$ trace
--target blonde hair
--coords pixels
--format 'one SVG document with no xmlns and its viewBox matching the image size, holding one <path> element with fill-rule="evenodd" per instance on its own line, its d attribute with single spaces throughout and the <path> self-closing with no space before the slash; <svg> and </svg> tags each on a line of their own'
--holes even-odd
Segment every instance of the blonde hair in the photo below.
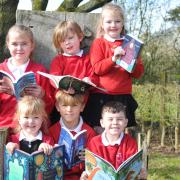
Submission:
<svg viewBox="0 0 180 180">
<path fill-rule="evenodd" d="M 24 96 L 19 100 L 16 108 L 15 119 L 17 122 L 19 119 L 21 114 L 23 113 L 23 114 L 28 116 L 31 115 L 36 115 L 41 117 L 43 121 L 42 122 L 41 131 L 42 129 L 43 133 L 47 133 L 48 123 L 48 117 L 47 113 L 45 109 L 45 105 L 44 101 L 40 98 L 39 98 L 32 96 Z M 17 130 L 20 130 L 20 128 L 18 124 Z"/>
<path fill-rule="evenodd" d="M 80 94 L 76 94 L 72 95 L 64 92 L 60 90 L 60 91 L 57 92 L 55 97 L 56 99 L 56 104 L 58 105 L 59 103 L 63 103 L 65 105 L 74 106 L 72 105 L 83 104 L 85 103 L 85 95 Z"/>
<path fill-rule="evenodd" d="M 106 15 L 106 14 L 110 12 L 111 14 L 116 16 L 120 16 L 122 21 L 123 21 L 123 25 L 124 23 L 125 22 L 123 9 L 119 6 L 115 4 L 111 3 L 109 3 L 105 5 L 102 8 L 102 9 L 98 23 L 97 28 L 96 37 L 102 37 L 104 34 L 104 30 L 102 26 L 104 18 Z M 121 33 L 123 34 L 124 32 L 124 26 L 123 29 Z"/>
<path fill-rule="evenodd" d="M 63 53 L 63 51 L 60 44 L 61 43 L 64 41 L 68 34 L 68 32 L 72 32 L 74 34 L 78 34 L 76 35 L 80 38 L 83 38 L 84 36 L 83 31 L 82 31 L 80 26 L 74 21 L 64 21 L 59 23 L 58 23 L 55 28 L 54 30 L 53 37 L 53 43 L 55 47 L 58 51 L 58 52 Z"/>
<path fill-rule="evenodd" d="M 30 40 L 33 46 L 35 45 L 35 41 L 34 38 L 33 33 L 30 28 L 23 25 L 20 25 L 16 24 L 14 25 L 9 29 L 7 34 L 6 37 L 6 45 L 9 41 L 9 37 L 10 33 L 15 32 L 19 33 L 20 34 L 25 34 Z M 32 53 L 31 51 L 30 57 L 32 57 Z"/>
</svg>

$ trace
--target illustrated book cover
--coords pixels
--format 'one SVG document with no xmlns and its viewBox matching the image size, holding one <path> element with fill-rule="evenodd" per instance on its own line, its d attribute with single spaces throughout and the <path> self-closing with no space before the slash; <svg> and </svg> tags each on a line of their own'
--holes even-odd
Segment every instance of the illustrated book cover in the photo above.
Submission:
<svg viewBox="0 0 180 180">
<path fill-rule="evenodd" d="M 86 172 L 88 175 L 88 180 L 97 180 L 101 179 L 106 180 L 119 180 L 136 179 L 136 178 L 140 172 L 142 167 L 142 160 L 143 150 L 138 151 L 138 152 L 129 158 L 120 165 L 118 169 L 115 169 L 112 164 L 111 164 L 107 161 L 99 156 L 86 149 L 85 154 L 85 166 Z"/>
<path fill-rule="evenodd" d="M 12 76 L 8 73 L 2 70 L 0 70 L 0 79 L 3 79 L 12 89 L 14 93 L 14 94 L 18 100 L 22 95 L 23 91 L 26 87 L 36 85 L 36 80 L 34 72 L 27 72 L 25 73 L 16 80 L 15 80 L 13 76 Z"/>
<path fill-rule="evenodd" d="M 84 149 L 86 144 L 87 136 L 86 130 L 83 130 L 78 133 L 77 134 L 73 136 L 73 134 L 67 129 L 63 127 L 62 126 L 60 136 L 58 144 L 66 145 L 65 146 L 65 150 L 64 159 L 66 167 L 69 169 L 75 165 L 83 161 L 80 159 L 79 158 L 79 152 Z"/>
<path fill-rule="evenodd" d="M 31 154 L 29 154 L 23 151 L 19 150 L 15 150 L 13 154 L 9 154 L 5 146 L 4 155 L 4 180 L 53 180 L 59 180 L 63 179 L 63 164 L 64 146 L 57 146 L 55 147 L 54 147 L 52 152 L 50 155 L 46 155 L 41 151 L 42 152 L 37 151 Z"/>
<path fill-rule="evenodd" d="M 95 88 L 103 91 L 107 91 L 104 89 L 99 87 L 95 84 L 91 82 L 87 82 L 83 80 L 70 75 L 59 76 L 46 73 L 38 71 L 39 74 L 46 77 L 50 79 L 51 84 L 56 88 L 67 90 L 68 90 L 68 88 L 72 87 L 75 91 L 77 93 L 79 92 L 84 93 L 90 88 Z"/>
<path fill-rule="evenodd" d="M 138 58 L 138 54 L 139 55 L 143 45 L 143 42 L 139 39 L 129 34 L 126 34 L 124 38 L 123 44 L 122 45 L 122 49 L 125 51 L 125 55 L 121 56 L 116 62 L 117 65 L 119 65 L 127 71 L 131 73 L 133 70 L 135 66 L 137 58 Z"/>
</svg>

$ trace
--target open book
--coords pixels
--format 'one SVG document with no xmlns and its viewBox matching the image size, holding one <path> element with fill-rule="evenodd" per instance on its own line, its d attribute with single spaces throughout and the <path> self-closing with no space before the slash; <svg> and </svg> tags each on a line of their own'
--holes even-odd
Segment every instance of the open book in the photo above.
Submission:
<svg viewBox="0 0 180 180">
<path fill-rule="evenodd" d="M 3 79 L 8 85 L 9 83 L 9 87 L 11 87 L 17 99 L 21 97 L 25 88 L 29 86 L 31 86 L 36 85 L 36 81 L 34 72 L 28 72 L 24 73 L 21 77 L 15 80 L 10 74 L 2 70 L 0 70 L 0 79 Z"/>
<path fill-rule="evenodd" d="M 143 150 L 141 150 L 129 158 L 120 165 L 118 169 L 115 169 L 109 162 L 97 155 L 86 149 L 85 154 L 85 168 L 88 175 L 88 180 L 101 180 L 99 179 L 108 180 L 119 180 L 136 179 L 137 175 L 139 174 L 142 167 L 142 160 Z"/>
<path fill-rule="evenodd" d="M 90 88 L 96 88 L 102 91 L 106 91 L 106 90 L 97 86 L 93 83 L 91 82 L 87 82 L 83 80 L 70 75 L 59 76 L 46 73 L 38 71 L 39 74 L 46 77 L 50 79 L 51 84 L 56 88 L 67 90 L 72 87 L 75 91 L 75 93 L 84 93 Z"/>
<path fill-rule="evenodd" d="M 120 59 L 117 60 L 116 63 L 117 64 L 119 65 L 127 71 L 131 73 L 133 70 L 135 66 L 137 58 L 139 54 L 143 44 L 143 42 L 139 39 L 129 34 L 127 34 L 126 33 L 125 38 L 123 42 L 122 47 L 125 51 L 125 55 L 121 56 Z"/>
<path fill-rule="evenodd" d="M 78 133 L 74 136 L 72 134 L 69 130 L 63 127 L 61 128 L 61 132 L 58 144 L 66 145 L 65 146 L 65 152 L 64 159 L 67 168 L 70 169 L 72 169 L 70 168 L 78 163 L 82 162 L 81 158 L 80 160 L 79 157 L 79 152 L 84 149 L 85 149 L 86 141 L 87 137 L 86 132 L 86 130 L 83 130 Z"/>
<path fill-rule="evenodd" d="M 64 146 L 57 146 L 55 147 L 54 147 L 52 152 L 50 155 L 46 155 L 41 151 L 42 152 L 37 151 L 31 154 L 29 154 L 23 151 L 19 150 L 15 150 L 13 154 L 9 154 L 5 146 L 4 157 L 4 180 L 19 180 L 17 179 L 26 180 L 41 180 L 62 179 L 63 175 L 63 162 Z"/>
</svg>

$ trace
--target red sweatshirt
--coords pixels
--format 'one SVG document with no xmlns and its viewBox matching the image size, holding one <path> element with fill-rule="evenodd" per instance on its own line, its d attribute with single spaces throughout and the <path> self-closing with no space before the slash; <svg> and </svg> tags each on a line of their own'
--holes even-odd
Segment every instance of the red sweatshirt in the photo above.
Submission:
<svg viewBox="0 0 180 180">
<path fill-rule="evenodd" d="M 80 164 L 75 165 L 72 169 L 65 172 L 65 175 L 64 180 L 79 180 L 80 177 L 85 168 L 84 163 L 80 163 Z M 58 144 L 59 136 L 60 138 L 61 127 L 60 122 L 55 123 L 53 126 L 50 127 L 49 132 L 51 136 L 52 136 L 55 143 L 56 144 Z M 82 125 L 81 130 L 87 130 L 87 144 L 89 144 L 90 140 L 96 135 L 95 131 L 88 125 L 86 123 L 82 123 L 84 124 Z"/>
<path fill-rule="evenodd" d="M 0 127 L 6 126 L 9 127 L 14 127 L 13 120 L 14 115 L 17 102 L 15 96 L 3 93 L 0 93 Z M 49 81 L 48 79 L 36 73 L 38 71 L 47 72 L 43 65 L 37 64 L 30 60 L 25 72 L 33 71 L 35 74 L 36 80 L 38 85 L 39 85 L 45 90 L 45 94 L 44 99 L 46 104 L 46 108 L 48 113 L 51 112 L 53 103 L 52 101 L 53 101 L 51 94 L 50 86 Z M 8 72 L 10 75 L 14 77 L 7 65 L 7 59 L 2 63 L 0 65 L 0 70 L 2 70 Z"/>
<path fill-rule="evenodd" d="M 138 58 L 137 63 L 133 72 L 129 73 L 125 70 L 119 66 L 115 64 L 112 60 L 113 53 L 113 49 L 117 47 L 122 45 L 123 40 L 117 40 L 114 42 L 107 41 L 106 39 L 102 38 L 98 38 L 93 41 L 93 42 L 91 46 L 90 53 L 90 58 L 95 74 L 99 76 L 99 87 L 105 88 L 106 89 L 108 94 L 131 94 L 132 92 L 132 78 L 140 78 L 144 72 L 144 67 L 142 63 L 142 61 L 140 57 Z"/>
<path fill-rule="evenodd" d="M 120 145 L 116 145 L 118 144 L 112 146 L 112 145 L 105 146 L 102 142 L 102 137 L 101 135 L 95 136 L 97 137 L 92 138 L 91 142 L 88 144 L 88 148 L 89 150 L 103 158 L 112 164 L 116 169 L 127 159 L 138 151 L 137 144 L 135 140 L 130 135 L 126 134 L 125 133 Z"/>
</svg>

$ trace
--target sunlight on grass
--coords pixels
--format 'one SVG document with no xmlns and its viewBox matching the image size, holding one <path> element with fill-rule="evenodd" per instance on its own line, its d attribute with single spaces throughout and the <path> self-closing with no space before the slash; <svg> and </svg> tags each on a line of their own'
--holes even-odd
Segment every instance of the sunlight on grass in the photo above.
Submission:
<svg viewBox="0 0 180 180">
<path fill-rule="evenodd" d="M 149 156 L 149 165 L 148 176 L 148 180 L 180 180 L 180 155 L 175 155 L 177 154 L 172 155 L 157 153 L 151 153 Z"/>
</svg>

